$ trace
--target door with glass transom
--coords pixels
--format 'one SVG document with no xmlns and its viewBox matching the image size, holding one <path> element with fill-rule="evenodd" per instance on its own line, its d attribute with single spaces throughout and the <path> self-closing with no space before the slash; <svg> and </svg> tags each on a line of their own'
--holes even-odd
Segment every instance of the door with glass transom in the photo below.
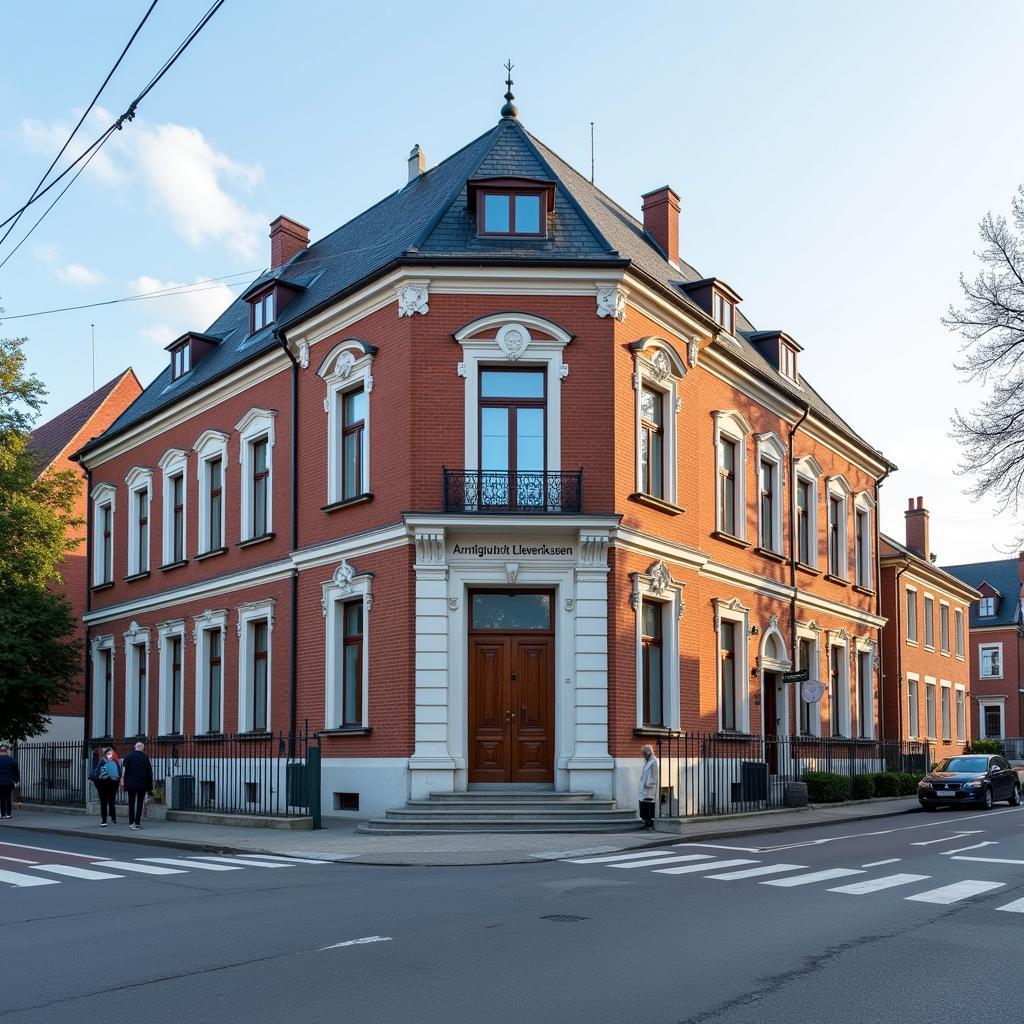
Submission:
<svg viewBox="0 0 1024 1024">
<path fill-rule="evenodd" d="M 550 592 L 489 590 L 470 593 L 470 624 L 468 640 L 468 778 L 470 783 L 548 783 L 553 781 L 554 729 L 554 661 L 553 596 Z"/>
</svg>

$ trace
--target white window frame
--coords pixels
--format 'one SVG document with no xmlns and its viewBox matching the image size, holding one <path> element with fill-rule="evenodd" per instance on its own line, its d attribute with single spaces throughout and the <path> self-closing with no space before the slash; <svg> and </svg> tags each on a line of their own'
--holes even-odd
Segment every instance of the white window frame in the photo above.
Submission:
<svg viewBox="0 0 1024 1024">
<path fill-rule="evenodd" d="M 935 641 L 935 626 L 936 612 L 934 595 L 926 591 L 923 595 L 922 608 L 923 627 L 924 625 L 922 644 L 925 650 L 933 652 L 936 650 Z M 931 602 L 931 615 L 928 614 L 928 607 Z"/>
<path fill-rule="evenodd" d="M 904 591 L 904 606 L 903 610 L 906 621 L 905 627 L 906 643 L 912 646 L 917 646 L 920 641 L 920 619 L 917 602 L 918 590 L 909 584 L 905 584 Z M 913 597 L 914 615 L 913 621 L 914 633 L 912 638 L 910 634 L 909 597 L 912 593 Z"/>
<path fill-rule="evenodd" d="M 954 699 L 956 720 L 956 738 L 957 742 L 964 743 L 967 739 L 967 715 L 966 688 L 964 684 L 954 684 L 955 695 Z"/>
<path fill-rule="evenodd" d="M 940 679 L 939 700 L 939 717 L 938 726 L 941 730 L 940 740 L 947 743 L 952 742 L 954 738 L 954 719 L 952 685 L 950 681 Z"/>
<path fill-rule="evenodd" d="M 114 565 L 116 550 L 116 532 L 115 525 L 116 503 L 116 487 L 109 483 L 102 483 L 93 488 L 91 495 L 93 506 L 93 587 L 114 582 Z M 103 537 L 102 518 L 102 509 L 110 507 L 110 564 L 106 565 L 106 555 Z"/>
<path fill-rule="evenodd" d="M 849 531 L 851 487 L 844 476 L 838 475 L 827 478 L 825 519 L 826 533 L 825 553 L 826 561 L 826 573 L 844 581 L 849 581 L 849 548 L 850 544 Z M 838 564 L 833 574 L 829 555 L 830 547 L 830 515 L 832 498 L 838 498 L 840 502 L 838 549 Z"/>
<path fill-rule="evenodd" d="M 153 517 L 152 512 L 153 471 L 143 467 L 135 467 L 126 475 L 125 482 L 127 487 L 128 555 L 127 576 L 133 576 L 152 570 Z M 147 544 L 145 567 L 141 565 L 141 552 L 139 544 L 137 511 L 138 507 L 138 497 L 141 493 L 145 495 L 148 524 L 147 528 L 148 546 Z"/>
<path fill-rule="evenodd" d="M 965 639 L 964 622 L 965 620 L 964 609 L 959 607 L 954 609 L 954 645 L 955 657 L 961 661 L 965 661 Z"/>
<path fill-rule="evenodd" d="M 715 530 L 746 542 L 747 536 L 746 478 L 747 476 L 747 438 L 753 432 L 742 414 L 734 410 L 713 412 L 716 477 L 715 478 Z M 737 532 L 731 535 L 725 530 L 723 512 L 720 499 L 720 474 L 723 462 L 721 438 L 726 437 L 737 445 L 735 503 L 734 509 Z"/>
<path fill-rule="evenodd" d="M 920 676 L 916 673 L 907 672 L 907 695 L 908 707 L 907 730 L 909 739 L 916 739 L 921 737 L 920 727 L 921 713 L 921 705 Z"/>
<path fill-rule="evenodd" d="M 196 653 L 195 668 L 195 702 L 194 715 L 196 736 L 212 733 L 208 719 L 209 663 L 209 639 L 212 632 L 219 631 L 221 635 L 221 655 L 220 728 L 215 732 L 224 733 L 227 628 L 229 613 L 226 609 L 211 610 L 207 609 L 199 616 L 194 617 L 193 638 Z"/>
<path fill-rule="evenodd" d="M 337 568 L 331 579 L 322 583 L 322 609 L 325 619 L 325 715 L 324 726 L 326 730 L 353 729 L 352 724 L 342 727 L 340 723 L 342 708 L 342 678 L 344 657 L 343 606 L 361 599 L 363 608 L 363 641 L 361 675 L 361 722 L 358 728 L 369 729 L 369 692 L 370 612 L 373 606 L 372 573 L 358 573 L 344 559 Z"/>
<path fill-rule="evenodd" d="M 681 410 L 681 382 L 686 373 L 684 361 L 672 345 L 663 338 L 653 336 L 642 339 L 631 346 L 634 360 L 633 386 L 635 399 L 635 493 L 678 506 L 678 415 Z M 644 491 L 641 454 L 642 446 L 642 393 L 645 388 L 659 395 L 662 405 L 663 464 L 662 469 L 663 495 L 659 498 Z"/>
<path fill-rule="evenodd" d="M 240 542 L 257 539 L 252 531 L 253 511 L 253 445 L 266 437 L 267 443 L 267 461 L 268 469 L 266 530 L 262 537 L 273 533 L 273 499 L 275 428 L 276 410 L 260 408 L 251 408 L 234 427 L 239 435 L 239 461 L 241 477 L 241 507 Z"/>
<path fill-rule="evenodd" d="M 938 741 L 938 703 L 937 696 L 938 682 L 936 678 L 926 675 L 924 681 L 925 738 Z M 929 716 L 929 691 L 932 695 L 931 710 L 931 716 Z"/>
<path fill-rule="evenodd" d="M 267 690 L 266 697 L 267 709 L 266 734 L 272 731 L 273 642 L 274 612 L 276 599 L 271 598 L 249 602 L 238 606 L 236 628 L 238 640 L 238 733 L 248 733 L 254 731 L 249 712 L 253 686 L 254 648 L 253 624 L 265 620 L 267 624 Z"/>
<path fill-rule="evenodd" d="M 874 542 L 874 500 L 867 491 L 857 493 L 854 503 L 854 556 L 855 584 L 864 590 L 873 590 Z M 857 543 L 856 516 L 865 516 L 864 551 Z"/>
<path fill-rule="evenodd" d="M 168 449 L 158 462 L 162 473 L 162 558 L 163 566 L 178 564 L 174 557 L 173 530 L 173 493 L 171 485 L 171 479 L 180 474 L 182 478 L 183 518 L 183 528 L 181 561 L 186 561 L 188 557 L 187 535 L 188 531 L 187 453 L 179 449 Z"/>
<path fill-rule="evenodd" d="M 995 617 L 998 600 L 997 596 L 991 595 L 980 597 L 978 604 L 979 605 L 978 614 L 980 618 L 990 618 Z M 990 602 L 991 611 L 985 612 L 986 602 Z"/>
<path fill-rule="evenodd" d="M 186 675 L 185 670 L 187 650 L 185 619 L 174 619 L 158 624 L 159 672 L 158 699 L 158 734 L 164 736 L 184 734 L 184 701 L 186 685 Z M 171 640 L 178 637 L 181 642 L 181 682 L 177 717 L 182 733 L 174 733 L 170 731 L 173 724 L 170 705 L 171 689 Z"/>
<path fill-rule="evenodd" d="M 675 730 L 680 729 L 681 714 L 680 697 L 680 652 L 679 637 L 681 620 L 685 606 L 683 591 L 685 584 L 675 581 L 664 562 L 660 560 L 651 564 L 645 572 L 630 573 L 631 589 L 630 603 L 634 613 L 636 700 L 635 719 L 638 730 L 647 727 L 643 721 L 643 662 L 642 639 L 643 635 L 642 606 L 645 601 L 660 606 L 662 621 L 662 692 L 664 727 Z"/>
<path fill-rule="evenodd" d="M 809 665 L 797 664 L 798 669 L 807 668 L 811 670 L 810 679 L 821 683 L 821 629 L 813 623 L 805 624 L 797 622 L 797 650 L 793 653 L 799 662 L 799 647 L 801 639 L 811 642 L 813 653 L 813 664 Z M 809 704 L 809 721 L 810 731 L 809 736 L 821 737 L 821 699 Z M 800 703 L 802 699 L 800 692 L 800 684 L 793 686 L 795 705 L 795 720 L 797 735 L 800 736 Z"/>
<path fill-rule="evenodd" d="M 986 696 L 978 698 L 979 712 L 979 738 L 990 738 L 985 735 L 985 709 L 989 707 L 998 707 L 1000 714 L 1000 725 L 999 740 L 1005 739 L 1005 731 L 1006 715 L 1005 706 L 1006 700 L 1005 696 Z"/>
<path fill-rule="evenodd" d="M 721 625 L 723 621 L 731 622 L 739 627 L 738 632 L 736 682 L 738 689 L 736 732 L 741 734 L 750 733 L 750 710 L 749 623 L 750 609 L 742 605 L 737 597 L 729 601 L 715 598 L 716 670 L 716 698 L 718 725 L 719 731 L 724 731 L 722 718 L 721 697 L 722 690 Z"/>
<path fill-rule="evenodd" d="M 115 724 L 116 662 L 116 646 L 114 634 L 92 638 L 92 691 L 91 726 L 92 738 L 104 738 L 113 737 Z M 108 657 L 110 668 L 110 683 L 109 692 L 105 688 L 105 680 L 102 668 Z M 108 732 L 97 732 L 97 725 L 100 720 L 109 716 L 110 729 Z"/>
<path fill-rule="evenodd" d="M 876 701 L 875 678 L 877 661 L 876 644 L 872 639 L 857 637 L 854 642 L 854 663 L 856 667 L 856 685 L 854 693 L 857 723 L 858 738 L 874 739 L 876 735 Z M 868 655 L 868 670 L 869 702 L 872 710 L 871 719 L 866 728 L 860 720 L 861 700 L 861 687 L 863 683 L 860 670 L 860 657 L 863 653 Z"/>
<path fill-rule="evenodd" d="M 335 346 L 321 364 L 317 372 L 326 385 L 324 408 L 328 418 L 327 423 L 327 504 L 331 505 L 345 500 L 354 501 L 370 493 L 370 460 L 371 396 L 374 384 L 372 369 L 376 347 L 351 337 Z M 359 493 L 347 500 L 342 497 L 342 471 L 344 415 L 343 404 L 346 395 L 361 389 L 366 397 L 366 413 L 363 430 L 361 458 L 361 477 Z"/>
<path fill-rule="evenodd" d="M 229 435 L 222 431 L 208 429 L 202 433 L 193 446 L 193 450 L 196 454 L 196 468 L 198 495 L 198 519 L 197 556 L 223 549 L 226 545 L 227 529 L 227 476 Z M 209 482 L 210 462 L 221 459 L 221 530 L 219 543 L 212 543 L 215 538 L 209 537 L 211 512 L 209 497 Z"/>
<path fill-rule="evenodd" d="M 838 631 L 828 631 L 828 675 L 827 690 L 829 697 L 829 735 L 844 738 L 852 738 L 852 722 L 851 706 L 852 694 L 850 661 L 852 642 L 845 628 Z M 839 661 L 840 672 L 839 689 L 843 697 L 838 708 L 833 707 L 831 688 L 831 651 L 836 648 L 841 649 L 843 654 Z M 838 725 L 838 732 L 833 732 L 833 725 Z"/>
<path fill-rule="evenodd" d="M 548 320 L 523 312 L 508 312 L 481 317 L 454 333 L 462 351 L 462 359 L 457 365 L 457 374 L 465 379 L 464 408 L 464 468 L 473 472 L 479 465 L 479 430 L 480 366 L 505 363 L 535 366 L 544 370 L 546 375 L 546 465 L 549 472 L 561 471 L 561 381 L 568 376 L 569 368 L 563 361 L 564 350 L 573 338 L 564 329 Z M 548 336 L 542 339 L 531 334 L 531 328 Z"/>
<path fill-rule="evenodd" d="M 938 615 L 939 631 L 939 647 L 940 653 L 944 656 L 950 656 L 952 652 L 952 638 L 951 633 L 952 627 L 950 607 L 949 602 L 940 598 L 939 603 Z M 943 607 L 945 610 L 945 635 L 943 638 Z"/>
<path fill-rule="evenodd" d="M 786 448 L 780 437 L 774 431 L 755 435 L 755 447 L 757 491 L 756 512 L 757 544 L 763 547 L 761 543 L 763 534 L 761 503 L 761 465 L 764 461 L 771 466 L 773 490 L 773 497 L 771 513 L 772 545 L 766 549 L 782 556 L 784 550 L 783 531 L 783 510 L 785 499 L 784 489 Z"/>
<path fill-rule="evenodd" d="M 992 680 L 996 680 L 1004 678 L 1005 670 L 1003 658 L 1003 642 L 997 642 L 995 643 L 980 643 L 978 646 L 978 673 L 979 679 Z M 984 663 L 984 652 L 987 650 L 998 650 L 999 674 L 987 674 L 983 671 Z"/>
<path fill-rule="evenodd" d="M 128 631 L 123 634 L 125 659 L 125 735 L 148 735 L 149 710 L 150 664 L 150 629 L 139 627 L 138 623 L 133 621 Z M 143 705 L 141 710 L 138 705 L 136 686 L 140 657 L 145 661 L 146 690 L 143 696 Z M 141 730 L 132 730 L 132 724 L 141 721 L 146 726 Z"/>
<path fill-rule="evenodd" d="M 809 562 L 803 563 L 814 569 L 818 567 L 820 545 L 818 508 L 820 497 L 819 481 L 825 473 L 812 454 L 796 459 L 794 477 L 797 481 L 804 481 L 810 485 L 810 501 L 807 513 L 807 524 L 809 540 Z M 791 513 L 795 525 L 797 521 L 797 487 L 794 483 L 791 499 Z M 799 538 L 797 533 L 797 553 L 799 550 Z"/>
</svg>

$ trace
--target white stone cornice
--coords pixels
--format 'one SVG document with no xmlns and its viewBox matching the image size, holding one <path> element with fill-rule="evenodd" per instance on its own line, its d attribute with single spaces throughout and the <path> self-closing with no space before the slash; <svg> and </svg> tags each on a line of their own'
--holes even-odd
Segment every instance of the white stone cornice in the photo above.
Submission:
<svg viewBox="0 0 1024 1024">
<path fill-rule="evenodd" d="M 400 317 L 410 317 L 416 314 L 426 315 L 429 311 L 428 297 L 429 293 L 429 285 L 426 280 L 406 282 L 398 286 L 395 291 L 398 299 L 398 313 Z"/>
</svg>

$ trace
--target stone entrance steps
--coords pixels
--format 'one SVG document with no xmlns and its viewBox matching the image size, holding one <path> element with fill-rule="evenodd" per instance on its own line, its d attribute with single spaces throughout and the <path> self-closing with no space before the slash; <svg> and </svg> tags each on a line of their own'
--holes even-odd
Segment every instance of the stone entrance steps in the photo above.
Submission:
<svg viewBox="0 0 1024 1024">
<path fill-rule="evenodd" d="M 556 793 L 553 789 L 488 787 L 460 793 L 433 793 L 426 799 L 408 801 L 404 807 L 387 810 L 384 818 L 371 819 L 361 824 L 357 831 L 366 834 L 393 834 L 398 835 L 488 833 L 606 833 L 630 831 L 640 828 L 641 823 L 635 810 L 618 808 L 613 800 L 598 800 L 590 793 Z"/>
</svg>

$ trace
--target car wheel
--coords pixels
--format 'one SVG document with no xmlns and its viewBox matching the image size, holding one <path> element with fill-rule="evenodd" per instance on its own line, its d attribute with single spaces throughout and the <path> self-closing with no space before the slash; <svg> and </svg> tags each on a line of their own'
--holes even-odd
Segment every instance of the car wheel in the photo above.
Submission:
<svg viewBox="0 0 1024 1024">
<path fill-rule="evenodd" d="M 994 803 L 993 794 L 991 787 L 986 786 L 983 793 L 982 801 L 984 809 L 989 810 L 992 808 Z"/>
<path fill-rule="evenodd" d="M 1008 802 L 1010 806 L 1015 807 L 1020 806 L 1021 802 L 1021 796 L 1019 787 L 1016 783 L 1013 788 L 1011 796 Z"/>
</svg>

